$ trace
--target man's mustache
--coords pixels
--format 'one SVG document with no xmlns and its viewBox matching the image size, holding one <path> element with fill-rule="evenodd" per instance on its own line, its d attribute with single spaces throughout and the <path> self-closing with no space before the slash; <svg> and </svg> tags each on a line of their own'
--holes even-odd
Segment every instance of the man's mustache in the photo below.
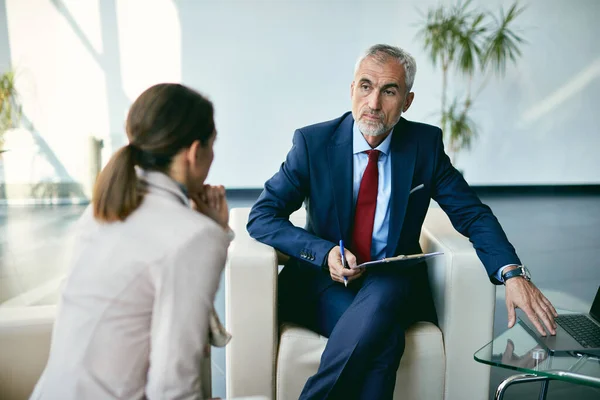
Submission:
<svg viewBox="0 0 600 400">
<path fill-rule="evenodd" d="M 380 119 L 383 117 L 382 113 L 376 112 L 368 111 L 361 114 L 364 116 L 368 115 L 369 116 L 376 117 Z"/>
</svg>

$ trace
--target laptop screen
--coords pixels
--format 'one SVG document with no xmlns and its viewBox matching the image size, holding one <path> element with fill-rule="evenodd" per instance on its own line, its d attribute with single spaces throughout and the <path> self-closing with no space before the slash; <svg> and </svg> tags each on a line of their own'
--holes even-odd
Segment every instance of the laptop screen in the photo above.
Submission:
<svg viewBox="0 0 600 400">
<path fill-rule="evenodd" d="M 596 321 L 600 321 L 600 286 L 593 302 L 590 310 L 590 314 Z"/>
</svg>

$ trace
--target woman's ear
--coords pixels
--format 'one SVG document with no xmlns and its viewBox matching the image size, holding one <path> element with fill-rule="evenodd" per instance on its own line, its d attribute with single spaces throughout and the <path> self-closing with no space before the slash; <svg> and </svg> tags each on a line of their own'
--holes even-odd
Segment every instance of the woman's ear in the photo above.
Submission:
<svg viewBox="0 0 600 400">
<path fill-rule="evenodd" d="M 200 142 L 199 140 L 195 140 L 188 149 L 187 154 L 187 160 L 191 167 L 196 167 L 200 160 Z"/>
</svg>

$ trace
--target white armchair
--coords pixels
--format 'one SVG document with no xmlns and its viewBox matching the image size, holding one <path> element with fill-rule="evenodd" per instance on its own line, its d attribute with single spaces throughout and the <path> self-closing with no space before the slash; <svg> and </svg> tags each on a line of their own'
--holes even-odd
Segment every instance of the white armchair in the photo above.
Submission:
<svg viewBox="0 0 600 400">
<path fill-rule="evenodd" d="M 413 400 L 465 400 L 487 399 L 489 392 L 489 367 L 476 363 L 473 358 L 473 353 L 492 339 L 495 292 L 471 244 L 466 238 L 455 231 L 445 213 L 440 208 L 430 208 L 425 220 L 420 241 L 424 252 L 443 251 L 445 255 L 429 262 L 429 275 L 440 327 L 421 321 L 408 329 L 406 336 L 406 349 L 398 371 L 394 399 Z M 321 354 L 328 340 L 302 327 L 278 323 L 276 309 L 278 264 L 278 254 L 273 248 L 251 239 L 246 230 L 250 208 L 231 209 L 230 224 L 235 233 L 235 239 L 230 247 L 225 279 L 226 299 L 226 326 L 234 337 L 226 349 L 226 385 L 228 397 L 255 395 L 264 395 L 278 400 L 297 399 L 307 379 L 317 371 Z M 304 226 L 306 217 L 303 208 L 289 218 L 296 226 Z"/>
<path fill-rule="evenodd" d="M 55 278 L 42 285 L 0 304 L 0 398 L 8 400 L 23 400 L 29 397 L 46 364 L 49 352 L 53 324 L 56 314 L 56 304 L 62 278 Z"/>
<path fill-rule="evenodd" d="M 63 278 L 59 277 L 31 290 L 0 304 L 0 400 L 25 400 L 29 398 L 46 365 L 48 358 L 54 321 L 56 317 L 58 301 Z M 203 398 L 211 397 L 211 360 L 209 355 L 203 359 L 203 369 L 202 380 Z"/>
</svg>

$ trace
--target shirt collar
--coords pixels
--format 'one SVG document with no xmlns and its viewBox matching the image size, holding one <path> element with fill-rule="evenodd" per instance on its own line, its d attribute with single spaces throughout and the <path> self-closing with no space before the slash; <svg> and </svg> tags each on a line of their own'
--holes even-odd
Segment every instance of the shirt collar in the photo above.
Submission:
<svg viewBox="0 0 600 400">
<path fill-rule="evenodd" d="M 361 153 L 372 149 L 362 134 L 355 120 L 353 126 L 353 154 Z M 384 140 L 383 142 L 378 145 L 375 149 L 386 155 L 389 155 L 391 140 L 393 132 L 393 127 L 388 136 Z"/>
<path fill-rule="evenodd" d="M 146 182 L 150 191 L 159 191 L 168 192 L 172 194 L 185 205 L 191 206 L 187 191 L 185 187 L 167 175 L 161 172 L 144 170 L 138 167 L 135 168 L 139 178 Z"/>
</svg>

